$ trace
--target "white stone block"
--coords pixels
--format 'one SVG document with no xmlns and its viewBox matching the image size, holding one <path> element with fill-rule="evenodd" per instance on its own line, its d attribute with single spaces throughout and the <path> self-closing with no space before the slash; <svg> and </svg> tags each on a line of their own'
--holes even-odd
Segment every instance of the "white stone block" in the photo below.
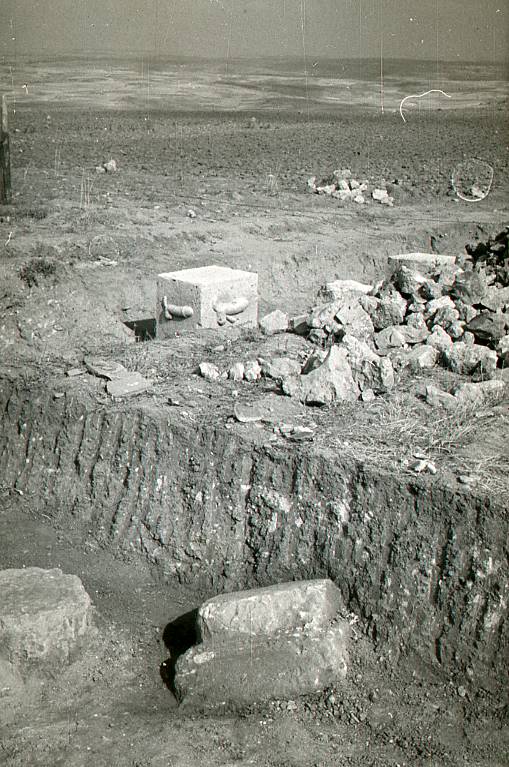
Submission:
<svg viewBox="0 0 509 767">
<path fill-rule="evenodd" d="M 216 265 L 159 274 L 157 282 L 157 301 L 156 316 L 158 337 L 163 338 L 172 336 L 177 332 L 200 328 L 226 328 L 233 325 L 245 327 L 257 327 L 258 317 L 258 274 Z"/>
</svg>

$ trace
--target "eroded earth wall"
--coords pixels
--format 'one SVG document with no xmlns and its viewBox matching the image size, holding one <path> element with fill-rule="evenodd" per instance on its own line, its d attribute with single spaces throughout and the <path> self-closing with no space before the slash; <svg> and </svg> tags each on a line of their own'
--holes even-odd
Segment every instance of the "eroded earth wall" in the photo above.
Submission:
<svg viewBox="0 0 509 767">
<path fill-rule="evenodd" d="M 509 638 L 507 625 L 508 525 L 505 510 L 487 497 L 447 486 L 437 479 L 411 478 L 395 471 L 391 473 L 337 454 L 304 446 L 257 445 L 221 426 L 186 421 L 181 414 L 148 398 L 127 404 L 102 404 L 76 396 L 57 397 L 43 385 L 27 390 L 17 380 L 1 384 L 0 476 L 3 488 L 14 490 L 37 510 L 110 546 L 141 552 L 157 563 L 167 574 L 214 591 L 293 579 L 330 576 L 340 588 L 349 609 L 364 620 L 388 657 L 416 651 L 421 658 L 480 674 L 495 674 L 504 666 Z"/>
</svg>

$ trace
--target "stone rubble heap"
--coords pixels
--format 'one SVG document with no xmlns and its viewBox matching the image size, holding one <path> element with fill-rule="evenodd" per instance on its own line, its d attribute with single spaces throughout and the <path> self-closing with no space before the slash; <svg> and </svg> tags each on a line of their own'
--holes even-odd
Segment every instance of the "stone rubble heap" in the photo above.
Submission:
<svg viewBox="0 0 509 767">
<path fill-rule="evenodd" d="M 417 374 L 440 365 L 457 374 L 470 376 L 472 381 L 483 383 L 482 394 L 502 394 L 505 385 L 503 381 L 493 381 L 499 368 L 509 365 L 509 289 L 507 282 L 509 259 L 507 253 L 508 229 L 491 241 L 479 247 L 459 267 L 454 256 L 414 253 L 389 258 L 392 275 L 374 287 L 349 280 L 339 280 L 329 283 L 320 290 L 317 304 L 306 314 L 291 319 L 278 310 L 261 319 L 260 325 L 265 334 L 292 332 L 305 337 L 315 347 L 310 354 L 302 353 L 300 361 L 283 356 L 267 360 L 262 358 L 236 363 L 226 372 L 209 363 L 200 364 L 200 375 L 211 380 L 229 378 L 235 381 L 256 381 L 262 378 L 275 380 L 283 393 L 309 405 L 326 405 L 336 401 L 367 401 L 394 388 L 396 373 L 405 369 Z M 467 394 L 464 386 L 451 393 L 431 390 L 425 395 L 430 404 L 446 407 L 473 400 L 480 392 Z"/>
<path fill-rule="evenodd" d="M 307 186 L 310 191 L 317 194 L 324 194 L 330 196 L 343 202 L 354 202 L 358 204 L 365 204 L 369 198 L 381 204 L 392 206 L 395 201 L 383 184 L 380 188 L 371 186 L 368 180 L 359 181 L 352 177 L 352 173 L 350 169 L 340 169 L 334 171 L 331 175 L 318 182 L 316 175 L 308 179 Z"/>
</svg>

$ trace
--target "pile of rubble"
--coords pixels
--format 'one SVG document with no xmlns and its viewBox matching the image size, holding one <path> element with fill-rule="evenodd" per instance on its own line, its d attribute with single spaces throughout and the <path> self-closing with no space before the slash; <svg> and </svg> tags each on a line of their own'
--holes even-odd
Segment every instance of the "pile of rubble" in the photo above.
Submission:
<svg viewBox="0 0 509 767">
<path fill-rule="evenodd" d="M 290 319 L 279 310 L 262 319 L 261 328 L 268 335 L 286 331 L 305 336 L 316 348 L 299 360 L 286 357 L 238 362 L 222 374 L 213 364 L 201 363 L 200 374 L 212 380 L 228 377 L 236 381 L 255 381 L 262 377 L 277 380 L 283 393 L 307 404 L 322 405 L 337 401 L 369 400 L 395 386 L 395 373 L 406 368 L 415 373 L 441 365 L 455 373 L 471 376 L 471 381 L 482 384 L 476 390 L 479 394 L 494 393 L 504 390 L 504 381 L 494 381 L 497 369 L 509 366 L 509 288 L 499 280 L 507 265 L 507 230 L 502 238 L 500 234 L 485 251 L 497 255 L 496 269 L 485 259 L 481 267 L 478 260 L 465 259 L 460 268 L 454 257 L 415 253 L 389 258 L 393 274 L 375 287 L 344 279 L 329 283 L 319 292 L 317 305 L 304 315 Z M 475 398 L 475 393 L 464 384 L 451 394 L 429 386 L 429 402 L 446 407 Z M 499 242 L 506 243 L 505 259 L 499 259 Z"/>
<path fill-rule="evenodd" d="M 359 181 L 352 177 L 352 173 L 350 169 L 340 169 L 335 171 L 328 177 L 320 181 L 314 176 L 308 179 L 307 184 L 309 190 L 314 193 L 328 195 L 343 202 L 354 202 L 358 204 L 365 204 L 369 198 L 382 204 L 392 206 L 394 202 L 393 198 L 389 193 L 385 186 L 372 188 L 370 192 L 370 185 L 368 180 Z"/>
</svg>

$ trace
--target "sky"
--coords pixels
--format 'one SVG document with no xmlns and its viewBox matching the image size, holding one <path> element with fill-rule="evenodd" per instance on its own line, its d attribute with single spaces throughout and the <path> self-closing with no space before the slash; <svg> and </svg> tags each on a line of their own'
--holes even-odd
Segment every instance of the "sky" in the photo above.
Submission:
<svg viewBox="0 0 509 767">
<path fill-rule="evenodd" d="M 483 61 L 507 61 L 509 57 L 509 0 L 0 0 L 0 56 L 9 60 L 23 54 L 73 53 L 83 55 L 105 52 L 121 55 L 148 53 L 165 56 L 193 55 L 213 58 L 318 56 L 330 58 L 366 58 L 375 57 Z"/>
</svg>

